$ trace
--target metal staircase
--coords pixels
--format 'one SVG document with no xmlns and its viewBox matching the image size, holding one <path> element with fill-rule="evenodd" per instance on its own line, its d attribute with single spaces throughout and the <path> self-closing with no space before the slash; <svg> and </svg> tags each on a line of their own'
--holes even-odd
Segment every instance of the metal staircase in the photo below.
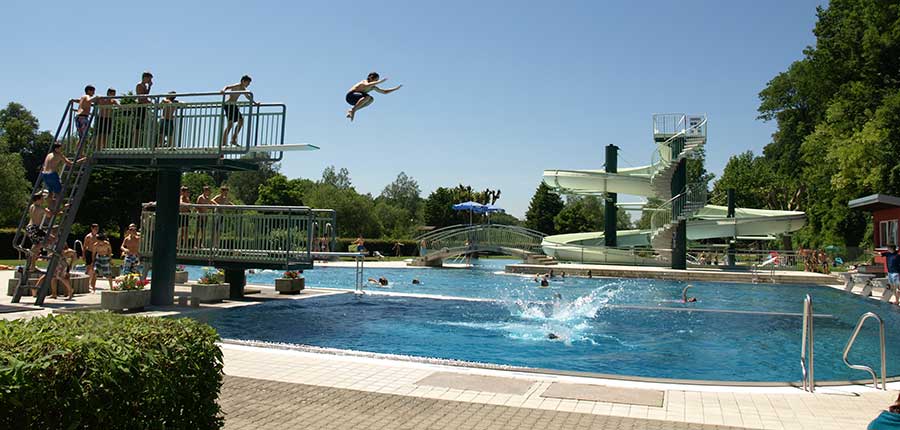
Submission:
<svg viewBox="0 0 900 430">
<path fill-rule="evenodd" d="M 706 205 L 707 199 L 706 185 L 701 183 L 688 184 L 682 192 L 673 197 L 671 187 L 673 176 L 681 160 L 699 154 L 706 141 L 706 127 L 707 121 L 705 116 L 691 116 L 683 114 L 658 114 L 653 116 L 654 138 L 658 146 L 652 158 L 650 174 L 651 187 L 658 198 L 666 200 L 664 204 L 657 208 L 651 218 L 651 247 L 660 251 L 661 258 L 669 260 L 672 246 L 673 232 L 678 222 L 690 218 Z"/>
<path fill-rule="evenodd" d="M 29 262 L 19 277 L 19 283 L 14 292 L 12 303 L 19 303 L 22 295 L 32 288 L 37 288 L 35 305 L 42 305 L 49 289 L 53 276 L 46 276 L 41 285 L 29 286 L 30 275 L 37 270 L 34 263 L 42 250 L 46 250 L 48 261 L 46 273 L 53 274 L 61 263 L 62 253 L 87 185 L 94 163 L 91 157 L 87 156 L 86 148 L 91 145 L 93 134 L 90 126 L 83 135 L 79 136 L 75 127 L 74 102 L 70 101 L 66 106 L 55 135 L 54 142 L 62 144 L 62 150 L 66 157 L 76 162 L 70 166 L 63 163 L 60 173 L 61 191 L 52 202 L 50 208 L 51 214 L 44 217 L 39 226 L 47 233 L 38 243 L 32 243 L 25 232 L 30 219 L 28 207 L 20 220 L 13 242 L 14 248 L 26 255 Z M 44 191 L 43 177 L 39 175 L 33 187 L 32 195 Z M 88 118 L 93 125 L 94 112 L 92 111 Z M 33 250 L 39 254 L 34 256 Z"/>
</svg>

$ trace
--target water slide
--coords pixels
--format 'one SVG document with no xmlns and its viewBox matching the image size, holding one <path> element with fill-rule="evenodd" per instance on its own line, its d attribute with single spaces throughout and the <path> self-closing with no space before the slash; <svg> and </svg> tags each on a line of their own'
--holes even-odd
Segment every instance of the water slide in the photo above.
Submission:
<svg viewBox="0 0 900 430">
<path fill-rule="evenodd" d="M 692 219 L 687 222 L 687 235 L 689 240 L 693 240 L 745 236 L 764 236 L 795 231 L 804 226 L 806 220 L 804 212 L 736 208 L 735 218 L 726 218 L 727 206 L 707 205 L 699 210 Z M 649 254 L 645 259 L 628 249 L 604 248 L 604 232 L 587 232 L 547 236 L 542 243 L 542 248 L 546 254 L 560 260 L 613 263 L 640 263 L 651 264 L 656 260 Z M 616 232 L 618 248 L 649 247 L 652 231 L 648 230 L 624 230 Z"/>
</svg>

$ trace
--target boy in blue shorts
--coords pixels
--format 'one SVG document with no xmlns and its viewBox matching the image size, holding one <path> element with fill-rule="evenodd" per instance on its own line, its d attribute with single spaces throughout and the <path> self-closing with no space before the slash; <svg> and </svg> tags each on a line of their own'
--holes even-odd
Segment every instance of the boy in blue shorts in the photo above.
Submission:
<svg viewBox="0 0 900 430">
<path fill-rule="evenodd" d="M 45 158 L 41 173 L 41 176 L 45 186 L 50 193 L 48 207 L 52 209 L 55 204 L 56 196 L 62 192 L 62 186 L 59 174 L 59 168 L 60 162 L 70 166 L 84 160 L 84 157 L 73 162 L 63 154 L 60 143 L 53 143 L 52 150 Z"/>
</svg>

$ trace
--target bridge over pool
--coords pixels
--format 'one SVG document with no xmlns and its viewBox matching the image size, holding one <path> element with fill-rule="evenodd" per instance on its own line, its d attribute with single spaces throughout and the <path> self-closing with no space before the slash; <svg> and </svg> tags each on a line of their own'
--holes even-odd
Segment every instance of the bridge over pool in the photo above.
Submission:
<svg viewBox="0 0 900 430">
<path fill-rule="evenodd" d="M 413 261 L 410 265 L 425 266 L 441 266 L 445 259 L 482 253 L 491 253 L 515 256 L 524 259 L 543 254 L 541 244 L 544 234 L 540 232 L 522 227 L 516 226 L 492 224 L 483 224 L 479 225 L 455 225 L 432 231 L 416 238 L 420 245 L 420 256 Z"/>
</svg>

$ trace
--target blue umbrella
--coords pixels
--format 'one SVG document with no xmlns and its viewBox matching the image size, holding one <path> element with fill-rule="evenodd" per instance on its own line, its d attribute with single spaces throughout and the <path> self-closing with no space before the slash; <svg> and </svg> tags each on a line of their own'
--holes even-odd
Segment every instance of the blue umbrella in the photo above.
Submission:
<svg viewBox="0 0 900 430">
<path fill-rule="evenodd" d="M 497 206 L 490 204 L 486 204 L 488 205 L 483 205 L 483 213 L 489 213 L 487 214 L 500 212 L 501 213 L 506 211 L 504 209 Z"/>
<path fill-rule="evenodd" d="M 470 220 L 469 224 L 473 223 L 472 222 L 472 213 L 475 212 L 479 213 L 483 213 L 485 205 L 473 201 L 469 201 L 461 203 L 455 204 L 452 207 L 453 210 L 460 211 L 470 211 Z"/>
</svg>

